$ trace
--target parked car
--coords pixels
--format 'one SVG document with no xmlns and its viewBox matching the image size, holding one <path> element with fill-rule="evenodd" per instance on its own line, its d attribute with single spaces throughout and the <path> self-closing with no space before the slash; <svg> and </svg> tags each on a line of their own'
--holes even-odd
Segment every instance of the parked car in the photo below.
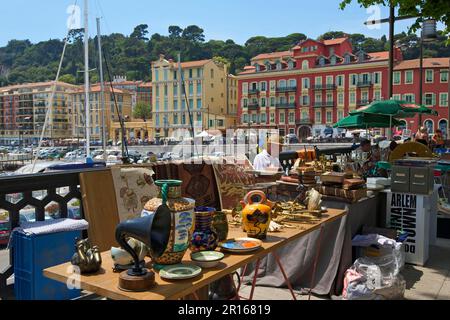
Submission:
<svg viewBox="0 0 450 320">
<path fill-rule="evenodd" d="M 5 246 L 9 243 L 10 233 L 10 226 L 8 221 L 0 221 L 0 246 Z"/>
<path fill-rule="evenodd" d="M 141 161 L 142 156 L 139 151 L 133 150 L 129 150 L 128 153 L 129 158 L 133 160 L 135 162 L 133 163 L 137 163 L 140 159 Z"/>
<path fill-rule="evenodd" d="M 296 144 L 300 143 L 299 139 L 298 138 L 295 134 L 290 134 L 285 137 L 285 142 L 288 144 Z"/>
</svg>

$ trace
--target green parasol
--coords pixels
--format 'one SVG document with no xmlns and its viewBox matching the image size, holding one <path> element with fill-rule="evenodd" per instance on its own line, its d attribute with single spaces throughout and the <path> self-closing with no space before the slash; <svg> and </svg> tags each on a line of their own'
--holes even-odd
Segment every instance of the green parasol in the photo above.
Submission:
<svg viewBox="0 0 450 320">
<path fill-rule="evenodd" d="M 391 124 L 391 117 L 387 115 L 380 114 L 376 114 L 360 113 L 362 114 L 351 115 L 341 120 L 333 126 L 335 128 L 352 129 L 358 129 L 381 128 L 388 128 L 392 126 L 392 125 L 397 126 L 401 125 L 401 122 L 393 118 Z"/>
<path fill-rule="evenodd" d="M 388 115 L 394 118 L 406 118 L 413 117 L 418 114 L 438 115 L 437 112 L 427 107 L 404 101 L 394 100 L 385 100 L 383 101 L 376 101 L 367 106 L 361 108 L 357 110 L 349 113 L 350 115 L 365 114 L 379 114 Z"/>
</svg>

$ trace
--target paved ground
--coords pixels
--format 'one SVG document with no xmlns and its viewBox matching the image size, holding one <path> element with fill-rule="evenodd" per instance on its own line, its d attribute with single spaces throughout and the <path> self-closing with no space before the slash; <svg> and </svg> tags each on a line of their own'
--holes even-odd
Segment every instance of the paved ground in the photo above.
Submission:
<svg viewBox="0 0 450 320">
<path fill-rule="evenodd" d="M 402 273 L 406 281 L 406 286 L 405 299 L 410 300 L 450 300 L 450 246 L 430 247 L 430 259 L 425 267 L 406 265 Z M 286 289 L 278 289 L 262 287 L 256 287 L 254 294 L 254 300 L 293 300 L 290 291 Z M 248 297 L 250 294 L 250 286 L 245 286 L 241 292 L 241 296 Z M 312 296 L 311 300 L 324 300 L 329 299 L 326 297 L 316 297 Z M 297 299 L 302 300 L 308 300 L 308 296 L 303 296 L 297 295 Z"/>
<path fill-rule="evenodd" d="M 405 299 L 412 300 L 450 300 L 450 245 L 446 244 L 445 246 L 431 247 L 430 252 L 430 259 L 425 267 L 407 265 L 402 273 L 406 281 L 406 286 Z M 263 287 L 257 287 L 254 293 L 254 300 L 292 300 L 291 293 L 286 289 L 267 288 Z M 8 257 L 6 250 L 0 251 L 0 270 L 6 265 Z M 250 293 L 250 286 L 244 286 L 241 291 L 241 296 L 249 297 Z M 313 296 L 310 300 L 327 300 L 327 297 L 317 297 Z M 296 294 L 298 300 L 308 300 L 308 296 L 301 296 Z"/>
</svg>

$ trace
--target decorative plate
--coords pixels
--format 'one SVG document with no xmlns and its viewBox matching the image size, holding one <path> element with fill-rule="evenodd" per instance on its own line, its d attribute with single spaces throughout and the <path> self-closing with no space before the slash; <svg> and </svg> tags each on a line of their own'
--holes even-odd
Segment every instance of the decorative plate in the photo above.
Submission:
<svg viewBox="0 0 450 320">
<path fill-rule="evenodd" d="M 261 248 L 262 246 L 262 241 L 258 240 L 259 239 L 247 238 L 237 238 L 239 239 L 234 239 L 228 240 L 220 244 L 221 248 L 226 251 L 230 252 L 239 253 L 243 253 L 255 251 Z"/>
<path fill-rule="evenodd" d="M 201 252 L 193 253 L 191 256 L 192 260 L 203 262 L 211 262 L 221 260 L 224 258 L 224 254 L 220 252 L 212 251 L 203 251 Z"/>
<path fill-rule="evenodd" d="M 174 265 L 165 267 L 161 270 L 159 274 L 161 278 L 171 280 L 182 280 L 194 278 L 201 274 L 202 270 L 201 268 L 195 265 L 185 264 L 176 264 L 178 265 Z"/>
</svg>

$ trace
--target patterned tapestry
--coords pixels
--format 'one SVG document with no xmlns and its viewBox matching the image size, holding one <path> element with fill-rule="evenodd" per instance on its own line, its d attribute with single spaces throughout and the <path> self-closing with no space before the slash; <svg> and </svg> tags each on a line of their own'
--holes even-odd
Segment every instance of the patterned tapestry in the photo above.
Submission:
<svg viewBox="0 0 450 320">
<path fill-rule="evenodd" d="M 201 164 L 179 164 L 178 168 L 179 170 L 179 179 L 183 181 L 182 188 L 183 196 L 197 200 L 196 201 L 196 206 L 207 206 L 219 209 L 220 203 L 218 195 L 217 186 L 212 165 L 203 163 Z"/>
<path fill-rule="evenodd" d="M 140 217 L 142 211 L 145 204 L 150 200 L 158 196 L 158 189 L 153 180 L 152 176 L 154 173 L 151 168 L 126 168 L 118 166 L 110 168 L 113 178 L 116 196 L 120 222 L 127 220 Z"/>
<path fill-rule="evenodd" d="M 246 187 L 256 184 L 256 180 L 253 174 L 245 172 L 250 168 L 246 165 L 226 164 L 213 164 L 216 179 L 218 187 L 221 205 L 222 209 L 233 210 L 245 196 L 248 191 Z"/>
</svg>

